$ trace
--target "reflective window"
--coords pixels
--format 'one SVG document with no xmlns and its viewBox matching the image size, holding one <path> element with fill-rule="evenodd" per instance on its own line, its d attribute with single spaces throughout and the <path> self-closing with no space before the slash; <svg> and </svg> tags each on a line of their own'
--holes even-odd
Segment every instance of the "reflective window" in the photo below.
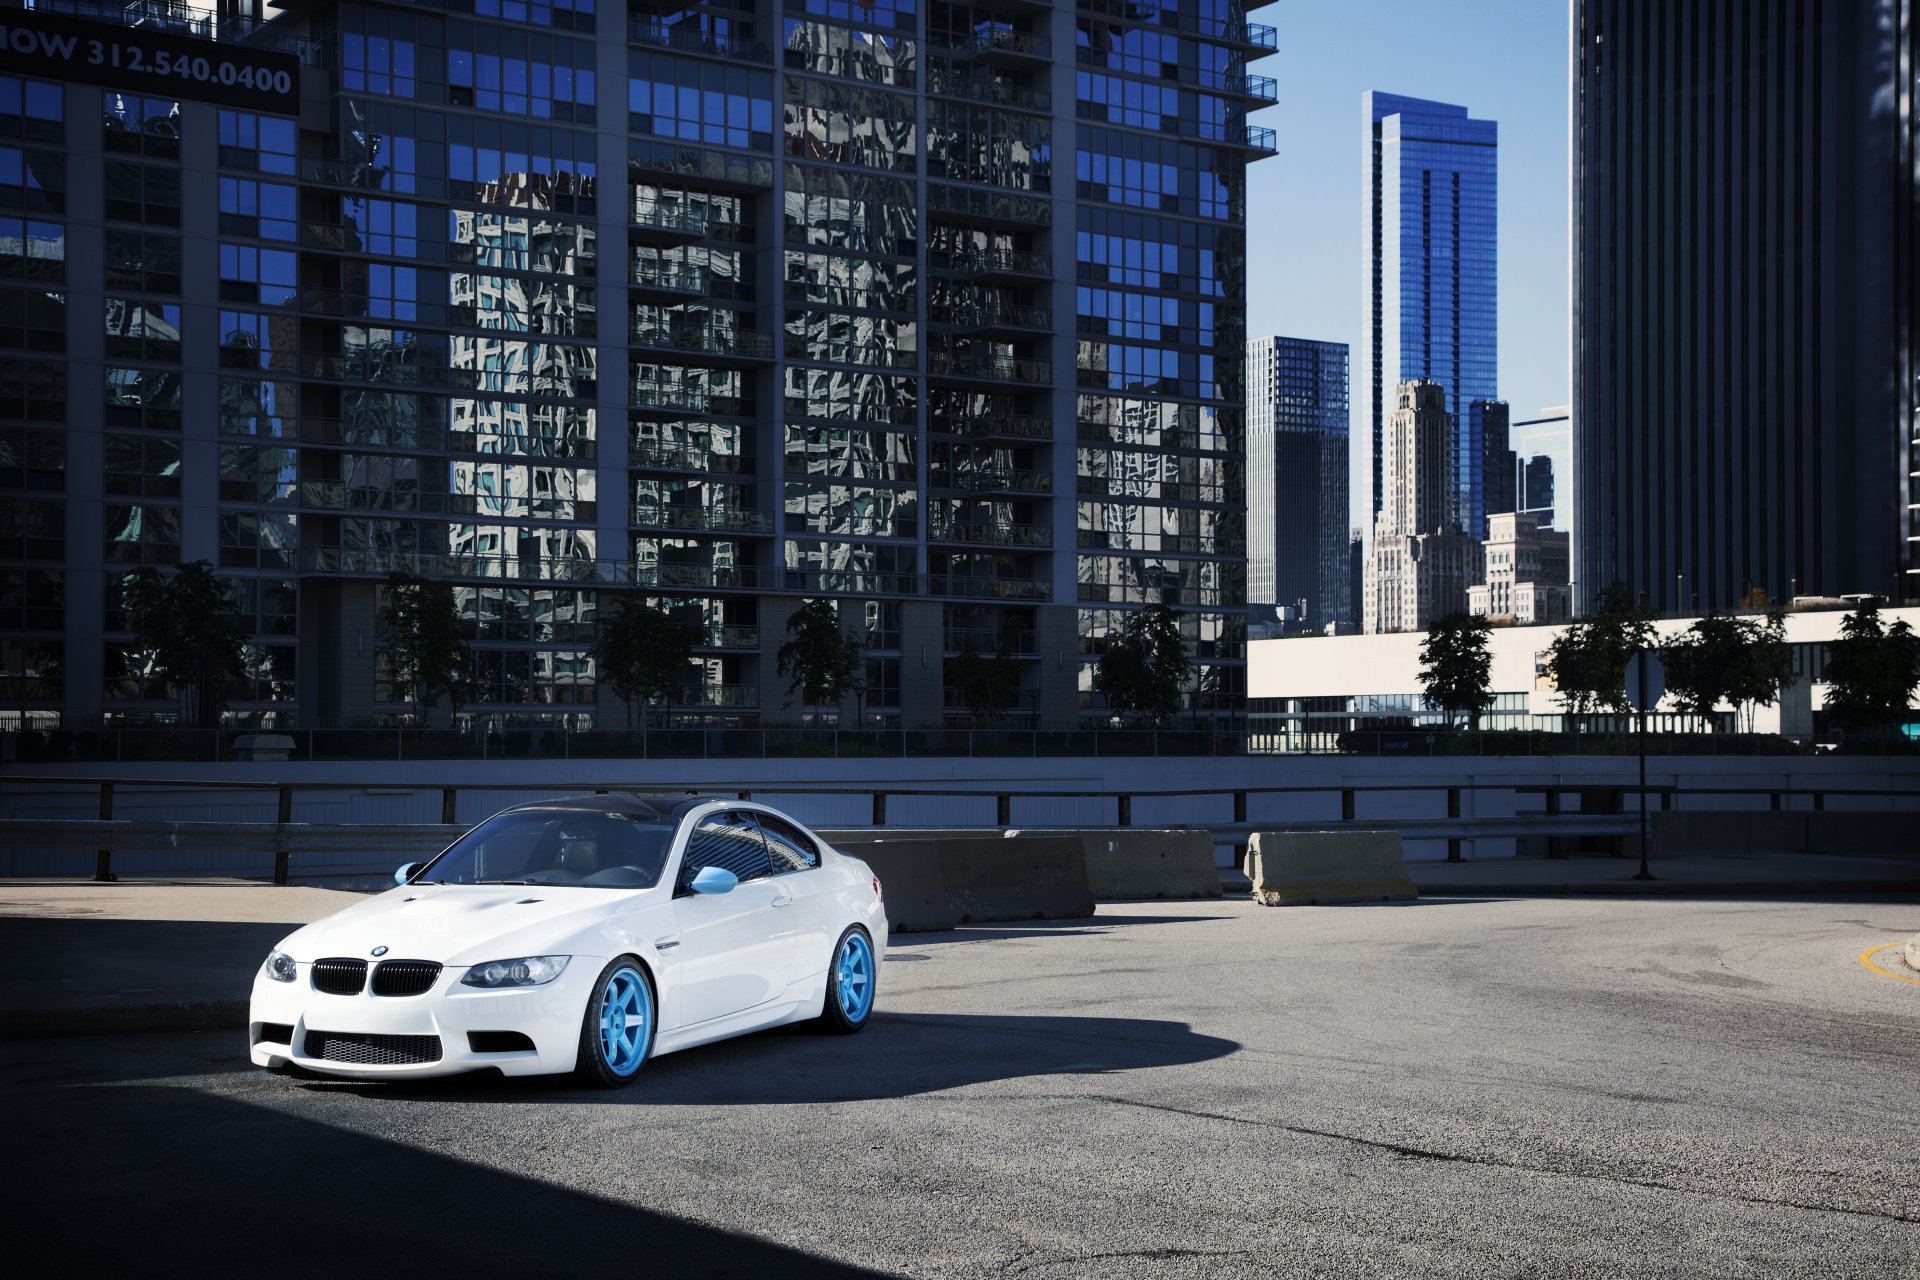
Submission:
<svg viewBox="0 0 1920 1280">
<path fill-rule="evenodd" d="M 0 204 L 32 211 L 63 212 L 65 207 L 66 163 L 64 155 L 0 146 Z M 108 164 L 109 217 L 127 216 L 114 210 L 115 172 L 120 166 Z M 176 170 L 173 175 L 173 222 L 178 223 L 178 174 Z M 140 188 L 136 178 L 135 191 Z"/>
<path fill-rule="evenodd" d="M 218 115 L 219 163 L 224 167 L 257 170 L 264 173 L 291 175 L 296 172 L 296 132 L 294 121 L 246 112 L 221 109 Z"/>
<path fill-rule="evenodd" d="M 294 438 L 298 404 L 298 384 L 293 382 L 231 377 L 222 377 L 219 381 L 219 407 L 220 429 L 223 434 L 286 438 Z"/>
<path fill-rule="evenodd" d="M 297 320 L 286 314 L 222 311 L 219 315 L 220 348 L 219 361 L 221 367 L 282 372 L 294 372 L 297 364 Z"/>
<path fill-rule="evenodd" d="M 48 352 L 66 351 L 66 299 L 64 294 L 33 290 L 0 289 L 0 345 L 11 349 Z"/>
<path fill-rule="evenodd" d="M 220 500 L 260 504 L 291 505 L 299 495 L 297 482 L 298 450 L 281 446 L 263 447 L 245 443 L 222 443 L 219 452 L 219 496 Z"/>
<path fill-rule="evenodd" d="M 711 866 L 729 871 L 742 881 L 766 877 L 773 873 L 766 847 L 751 814 L 725 813 L 704 818 L 689 836 L 678 880 L 679 887 L 689 886 L 699 870 Z"/>
<path fill-rule="evenodd" d="M 176 168 L 109 161 L 105 165 L 105 212 L 110 219 L 174 227 L 179 226 L 181 197 L 181 171 Z"/>
<path fill-rule="evenodd" d="M 770 72 L 643 51 L 629 53 L 628 111 L 631 131 L 746 149 L 770 150 L 772 146 L 772 77 Z"/>
<path fill-rule="evenodd" d="M 1051 127 L 1048 119 L 930 98 L 928 102 L 928 174 L 1020 190 L 1047 191 L 1051 189 Z"/>
<path fill-rule="evenodd" d="M 293 252 L 222 243 L 219 247 L 220 296 L 223 301 L 255 302 L 267 305 L 279 305 L 293 300 L 297 292 L 297 259 Z"/>
<path fill-rule="evenodd" d="M 786 7 L 790 12 L 802 12 L 839 20 L 856 22 L 902 30 L 913 30 L 918 9 L 918 0 L 787 0 Z"/>
<path fill-rule="evenodd" d="M 109 434 L 104 437 L 104 490 L 109 496 L 143 498 L 179 498 L 181 447 L 177 439 L 144 435 L 131 436 Z"/>
<path fill-rule="evenodd" d="M 762 812 L 754 814 L 764 838 L 776 873 L 811 869 L 820 865 L 820 853 L 812 839 L 791 823 L 775 815 Z"/>
<path fill-rule="evenodd" d="M 41 360 L 0 358 L 0 418 L 21 420 L 66 422 L 67 409 L 67 371 L 63 364 Z"/>
<path fill-rule="evenodd" d="M 266 512 L 238 511 L 222 508 L 219 513 L 219 562 L 222 568 L 294 569 L 298 548 L 298 515 L 291 512 Z"/>
<path fill-rule="evenodd" d="M 176 159 L 180 156 L 181 104 L 172 100 L 146 98 L 109 90 L 104 96 L 104 144 L 105 150 Z"/>
<path fill-rule="evenodd" d="M 35 221 L 0 216 L 0 276 L 33 281 L 62 282 L 66 279 L 65 264 L 66 249 L 64 224 Z"/>
<path fill-rule="evenodd" d="M 180 511 L 177 507 L 148 504 L 130 505 L 107 504 L 104 509 L 105 561 L 110 564 L 161 566 L 178 563 L 180 558 Z"/>
<path fill-rule="evenodd" d="M 371 254 L 400 257 L 412 257 L 418 254 L 418 206 L 404 202 L 362 198 L 341 198 L 341 224 L 351 231 L 354 243 L 347 246 Z"/>
<path fill-rule="evenodd" d="M 916 169 L 918 123 L 914 98 L 844 83 L 790 77 L 785 80 L 785 140 L 787 153 L 812 160 L 910 172 Z"/>
<path fill-rule="evenodd" d="M 61 141 L 64 136 L 64 98 L 62 85 L 8 76 L 0 76 L 0 135 L 39 141 Z"/>
<path fill-rule="evenodd" d="M 223 234 L 292 241 L 296 236 L 297 195 L 294 186 L 224 176 L 219 178 L 219 230 Z"/>
<path fill-rule="evenodd" d="M 65 518 L 66 505 L 63 501 L 33 500 L 12 498 L 0 503 L 0 556 L 8 560 L 62 561 L 66 553 Z"/>
<path fill-rule="evenodd" d="M 595 78 L 592 44 L 541 34 L 519 35 L 481 24 L 453 23 L 450 29 L 450 46 L 446 52 L 448 102 L 516 116 L 592 123 L 595 116 Z"/>
<path fill-rule="evenodd" d="M 10 568 L 0 570 L 0 630 L 64 630 L 65 574 L 57 571 Z"/>
<path fill-rule="evenodd" d="M 917 46 L 915 40 L 891 34 L 789 18 L 785 19 L 784 59 L 787 68 L 869 82 L 911 87 L 916 81 Z"/>
<path fill-rule="evenodd" d="M 108 365 L 104 370 L 105 422 L 109 427 L 127 427 L 177 431 L 181 428 L 181 373 L 176 370 L 148 369 Z"/>
<path fill-rule="evenodd" d="M 0 426 L 0 488 L 59 492 L 65 488 L 66 434 L 64 430 L 51 430 L 12 426 Z M 0 589 L 4 589 L 8 581 L 6 573 L 0 573 Z M 8 625 L 4 611 L 0 611 L 0 629 Z"/>
<path fill-rule="evenodd" d="M 109 297 L 104 302 L 104 352 L 109 358 L 177 362 L 181 357 L 180 307 L 176 304 Z"/>
<path fill-rule="evenodd" d="M 108 289 L 168 294 L 179 294 L 181 286 L 181 242 L 180 237 L 158 233 L 110 229 L 104 231 L 105 282 Z"/>
<path fill-rule="evenodd" d="M 414 40 L 394 34 L 396 25 L 409 34 L 413 28 L 413 16 L 354 6 L 342 6 L 340 48 L 342 87 L 349 91 L 411 98 L 415 94 L 416 50 Z"/>
</svg>

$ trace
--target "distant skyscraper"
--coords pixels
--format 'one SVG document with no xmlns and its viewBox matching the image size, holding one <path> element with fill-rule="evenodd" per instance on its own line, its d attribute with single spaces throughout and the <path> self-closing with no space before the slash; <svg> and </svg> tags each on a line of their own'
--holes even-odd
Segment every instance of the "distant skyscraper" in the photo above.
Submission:
<svg viewBox="0 0 1920 1280">
<path fill-rule="evenodd" d="M 1249 602 L 1289 605 L 1306 598 L 1309 622 L 1352 621 L 1347 582 L 1348 479 L 1349 475 L 1348 348 L 1345 344 L 1283 337 L 1252 338 L 1247 345 L 1247 458 Z"/>
<path fill-rule="evenodd" d="M 1481 446 L 1468 405 L 1497 397 L 1496 262 L 1496 122 L 1470 119 L 1464 107 L 1377 92 L 1363 94 L 1364 252 L 1368 264 L 1366 314 L 1360 357 L 1367 401 L 1364 409 L 1373 514 L 1384 502 L 1382 439 L 1399 383 L 1416 379 L 1436 380 L 1444 389 L 1446 411 L 1456 428 L 1452 522 L 1477 532 L 1486 509 L 1480 489 Z"/>
<path fill-rule="evenodd" d="M 1577 462 L 1575 587 L 1585 603 L 1617 578 L 1667 611 L 1732 607 L 1752 590 L 1920 595 L 1920 452 L 1920 180 L 1913 112 L 1920 81 L 1920 39 L 1913 0 L 1695 0 L 1574 0 L 1571 15 L 1572 389 Z"/>
<path fill-rule="evenodd" d="M 1542 528 L 1536 514 L 1496 513 L 1489 516 L 1489 536 L 1483 541 L 1483 581 L 1468 588 L 1468 613 L 1478 616 L 1504 617 L 1523 625 L 1565 622 L 1569 615 L 1568 575 L 1569 539 L 1566 532 Z"/>
<path fill-rule="evenodd" d="M 1454 435 L 1442 388 L 1435 381 L 1417 380 L 1401 384 L 1383 437 L 1385 502 L 1376 518 L 1365 583 L 1365 631 L 1372 633 L 1422 629 L 1437 618 L 1466 609 L 1468 587 L 1480 579 L 1481 543 L 1463 534 L 1453 518 L 1452 500 L 1456 491 Z"/>
<path fill-rule="evenodd" d="M 1474 459 L 1476 474 L 1464 488 L 1478 499 L 1469 517 L 1461 522 L 1465 532 L 1482 539 L 1488 535 L 1488 517 L 1497 513 L 1511 513 L 1516 510 L 1517 482 L 1515 454 L 1509 446 L 1509 406 L 1502 400 L 1477 400 L 1468 404 L 1470 435 L 1480 443 Z"/>
<path fill-rule="evenodd" d="M 1539 516 L 1541 526 L 1571 531 L 1571 485 L 1573 481 L 1571 425 L 1568 407 L 1560 406 L 1541 410 L 1536 418 L 1512 423 L 1509 432 L 1509 444 L 1514 456 L 1517 474 L 1516 511 Z"/>
</svg>

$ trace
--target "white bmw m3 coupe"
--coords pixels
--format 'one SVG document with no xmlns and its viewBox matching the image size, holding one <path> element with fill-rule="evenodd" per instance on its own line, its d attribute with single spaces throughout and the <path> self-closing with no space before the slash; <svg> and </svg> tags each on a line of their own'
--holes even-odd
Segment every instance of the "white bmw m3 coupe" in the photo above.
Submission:
<svg viewBox="0 0 1920 1280">
<path fill-rule="evenodd" d="M 429 862 L 400 868 L 394 888 L 292 933 L 270 953 L 253 983 L 249 1024 L 251 1059 L 260 1066 L 360 1079 L 409 1079 L 493 1068 L 508 1076 L 574 1072 L 586 1083 L 606 1087 L 625 1086 L 653 1056 L 777 1025 L 816 1019 L 823 1030 L 854 1033 L 870 1018 L 888 935 L 879 882 L 864 862 L 837 852 L 797 822 L 764 805 L 691 795 L 619 794 L 549 800 L 511 807 L 478 825 Z"/>
</svg>

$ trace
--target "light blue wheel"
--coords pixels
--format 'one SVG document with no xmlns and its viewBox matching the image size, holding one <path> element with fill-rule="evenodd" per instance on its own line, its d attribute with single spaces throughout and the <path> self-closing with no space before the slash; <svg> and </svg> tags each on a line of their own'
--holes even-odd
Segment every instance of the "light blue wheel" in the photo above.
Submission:
<svg viewBox="0 0 1920 1280">
<path fill-rule="evenodd" d="M 598 1036 L 601 1056 L 608 1070 L 617 1077 L 630 1076 L 640 1068 L 650 1044 L 653 1014 L 653 1000 L 645 978 L 631 965 L 616 970 L 604 983 L 599 1003 Z"/>
<path fill-rule="evenodd" d="M 872 1008 L 875 986 L 875 963 L 871 945 L 865 934 L 856 929 L 850 931 L 843 939 L 835 961 L 835 988 L 833 995 L 842 1018 L 850 1026 L 857 1026 L 864 1022 Z"/>
</svg>

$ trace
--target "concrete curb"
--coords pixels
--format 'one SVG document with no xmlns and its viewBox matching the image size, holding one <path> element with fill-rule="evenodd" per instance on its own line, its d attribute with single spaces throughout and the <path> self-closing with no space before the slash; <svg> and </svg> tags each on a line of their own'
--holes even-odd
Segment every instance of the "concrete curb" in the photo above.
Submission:
<svg viewBox="0 0 1920 1280">
<path fill-rule="evenodd" d="M 11 1011 L 0 1015 L 0 1039 L 17 1039 L 113 1033 L 222 1030 L 238 1033 L 247 1028 L 248 1001 L 210 1001 L 112 1007 Z"/>
</svg>

